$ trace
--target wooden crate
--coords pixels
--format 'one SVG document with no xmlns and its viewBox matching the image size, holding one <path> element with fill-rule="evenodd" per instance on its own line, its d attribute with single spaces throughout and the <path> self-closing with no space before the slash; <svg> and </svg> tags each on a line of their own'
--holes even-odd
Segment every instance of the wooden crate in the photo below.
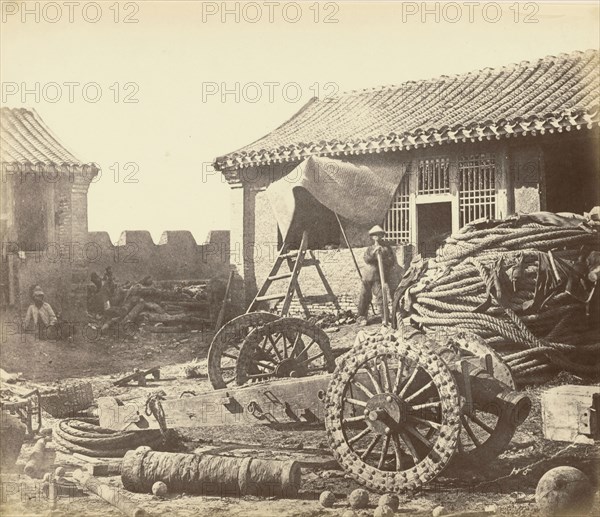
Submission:
<svg viewBox="0 0 600 517">
<path fill-rule="evenodd" d="M 542 411 L 543 431 L 545 438 L 557 441 L 567 441 L 588 444 L 593 444 L 595 439 L 599 438 L 598 419 L 598 404 L 600 400 L 600 386 L 563 385 L 548 390 L 543 393 L 541 399 Z"/>
</svg>

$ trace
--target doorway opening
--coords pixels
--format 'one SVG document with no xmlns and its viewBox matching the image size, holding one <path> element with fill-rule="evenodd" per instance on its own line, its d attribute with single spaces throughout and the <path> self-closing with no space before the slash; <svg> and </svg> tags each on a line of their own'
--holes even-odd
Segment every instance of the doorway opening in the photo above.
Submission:
<svg viewBox="0 0 600 517">
<path fill-rule="evenodd" d="M 421 204 L 417 205 L 417 220 L 418 252 L 424 257 L 434 257 L 438 248 L 452 232 L 452 206 L 450 202 L 440 202 L 436 203 Z"/>
<path fill-rule="evenodd" d="M 15 222 L 17 239 L 20 251 L 41 251 L 47 248 L 48 233 L 47 224 L 46 201 L 45 203 L 47 186 L 38 176 L 32 174 L 26 175 L 24 180 L 16 182 L 14 187 L 15 203 Z"/>
<path fill-rule="evenodd" d="M 556 141 L 544 147 L 546 182 L 546 205 L 545 209 L 554 212 L 568 212 L 581 213 L 589 210 L 600 203 L 600 182 L 598 181 L 600 169 L 600 154 L 598 150 L 598 138 L 591 138 L 563 141 Z"/>
</svg>

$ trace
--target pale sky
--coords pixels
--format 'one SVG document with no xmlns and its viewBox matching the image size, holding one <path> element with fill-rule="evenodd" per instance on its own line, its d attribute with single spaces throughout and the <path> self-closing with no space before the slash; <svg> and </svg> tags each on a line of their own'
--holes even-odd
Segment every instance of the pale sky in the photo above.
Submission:
<svg viewBox="0 0 600 517">
<path fill-rule="evenodd" d="M 34 107 L 62 142 L 84 161 L 95 161 L 102 169 L 102 177 L 89 188 L 89 230 L 107 230 L 115 242 L 122 230 L 149 230 L 156 243 L 164 230 L 190 230 L 200 244 L 209 230 L 229 229 L 229 187 L 220 176 L 206 168 L 213 159 L 262 137 L 290 117 L 313 96 L 454 74 L 600 46 L 598 2 L 578 3 L 523 2 L 518 11 L 515 2 L 503 3 L 499 12 L 493 2 L 428 3 L 418 2 L 297 2 L 197 2 L 161 1 L 109 2 L 2 2 L 1 69 L 2 105 Z"/>
</svg>

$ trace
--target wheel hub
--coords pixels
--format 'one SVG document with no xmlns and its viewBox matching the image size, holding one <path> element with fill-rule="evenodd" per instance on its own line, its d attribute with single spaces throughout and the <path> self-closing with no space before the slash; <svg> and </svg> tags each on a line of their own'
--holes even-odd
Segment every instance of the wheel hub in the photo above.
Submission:
<svg viewBox="0 0 600 517">
<path fill-rule="evenodd" d="M 375 395 L 369 399 L 364 410 L 367 425 L 374 431 L 382 435 L 390 434 L 391 430 L 395 430 L 405 422 L 408 415 L 409 406 L 400 398 L 396 395 L 388 392 Z"/>
<path fill-rule="evenodd" d="M 278 378 L 282 378 L 293 377 L 297 376 L 297 372 L 298 370 L 297 365 L 297 361 L 293 358 L 287 358 L 278 363 L 275 369 L 274 375 Z"/>
<path fill-rule="evenodd" d="M 239 349 L 239 354 L 235 368 L 235 382 L 240 386 L 250 382 L 263 382 L 278 378 L 301 377 L 317 373 L 324 370 L 331 372 L 335 369 L 335 360 L 329 344 L 329 338 L 325 332 L 308 321 L 297 318 L 285 317 L 258 326 L 248 333 Z"/>
</svg>

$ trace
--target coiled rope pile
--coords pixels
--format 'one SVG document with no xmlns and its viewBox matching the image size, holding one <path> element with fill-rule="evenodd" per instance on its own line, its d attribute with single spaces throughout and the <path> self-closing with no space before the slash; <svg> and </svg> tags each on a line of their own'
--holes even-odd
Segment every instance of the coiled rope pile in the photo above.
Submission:
<svg viewBox="0 0 600 517">
<path fill-rule="evenodd" d="M 579 216 L 568 217 L 556 214 L 543 212 L 499 221 L 478 222 L 468 225 L 447 239 L 434 258 L 427 261 L 416 259 L 406 273 L 394 296 L 394 312 L 403 322 L 421 328 L 427 333 L 463 330 L 474 332 L 502 355 L 520 383 L 542 382 L 558 371 L 565 370 L 575 374 L 588 376 L 600 373 L 600 345 L 598 315 L 590 311 L 590 302 L 594 300 L 595 274 L 589 277 L 591 256 L 597 261 L 600 248 L 599 233 L 594 223 Z"/>
<path fill-rule="evenodd" d="M 123 457 L 127 451 L 144 445 L 156 448 L 163 444 L 163 435 L 160 430 L 151 430 L 130 432 L 124 431 L 116 431 L 98 426 L 98 420 L 91 418 L 63 419 L 53 427 L 53 440 L 58 447 L 70 452 L 74 452 L 88 456 L 97 457 Z"/>
</svg>

